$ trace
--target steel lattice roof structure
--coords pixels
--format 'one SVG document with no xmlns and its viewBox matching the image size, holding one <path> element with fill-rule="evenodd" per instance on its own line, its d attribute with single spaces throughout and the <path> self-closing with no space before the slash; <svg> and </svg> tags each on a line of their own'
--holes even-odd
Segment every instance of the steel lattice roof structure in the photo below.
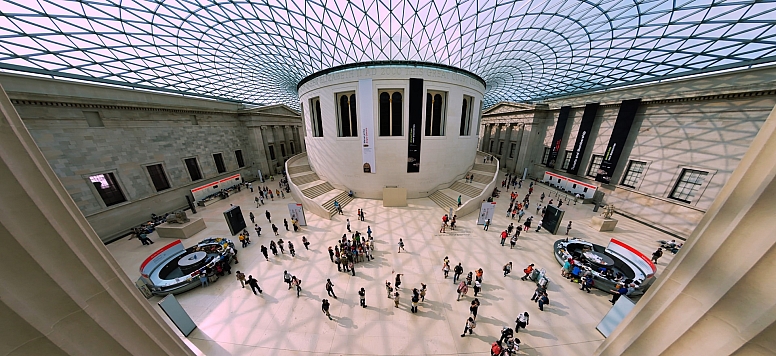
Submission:
<svg viewBox="0 0 776 356">
<path fill-rule="evenodd" d="M 296 84 L 307 75 L 336 66 L 373 61 L 412 61 L 438 63 L 467 70 L 480 76 L 487 84 L 485 107 L 501 101 L 532 101 L 552 97 L 776 61 L 776 0 L 571 0 L 476 1 L 318 0 L 302 1 L 242 0 L 0 0 L 0 69 L 256 104 L 284 104 L 298 109 Z"/>
</svg>

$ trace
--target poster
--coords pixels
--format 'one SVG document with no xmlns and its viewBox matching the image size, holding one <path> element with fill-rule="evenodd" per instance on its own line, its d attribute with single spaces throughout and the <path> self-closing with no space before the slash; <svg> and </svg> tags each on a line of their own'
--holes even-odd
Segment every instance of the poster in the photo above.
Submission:
<svg viewBox="0 0 776 356">
<path fill-rule="evenodd" d="M 298 203 L 288 203 L 289 216 L 293 219 L 298 220 L 300 226 L 307 226 L 303 208 L 302 204 Z"/>
<path fill-rule="evenodd" d="M 569 174 L 577 175 L 580 167 L 582 156 L 584 155 L 587 144 L 590 139 L 590 134 L 599 107 L 599 103 L 591 103 L 586 105 L 579 128 L 574 147 L 571 154 L 572 154 L 567 171 Z"/>
<path fill-rule="evenodd" d="M 481 206 L 480 214 L 479 215 L 477 225 L 484 225 L 487 220 L 492 220 L 495 212 L 496 202 L 483 202 Z"/>
<path fill-rule="evenodd" d="M 374 137 L 375 133 L 374 128 L 374 112 L 372 83 L 372 79 L 361 79 L 358 83 L 358 113 L 361 129 L 363 169 L 363 173 L 375 173 L 375 156 Z"/>
<path fill-rule="evenodd" d="M 607 148 L 595 179 L 596 181 L 609 184 L 612 176 L 616 168 L 625 143 L 629 136 L 630 130 L 640 103 L 641 99 L 624 100 L 620 107 Z"/>
<path fill-rule="evenodd" d="M 421 132 L 422 123 L 423 103 L 424 94 L 423 91 L 423 79 L 417 78 L 410 78 L 409 93 L 408 137 L 408 148 L 407 173 L 419 172 L 420 164 Z"/>
<path fill-rule="evenodd" d="M 555 168 L 556 162 L 558 158 L 561 149 L 562 141 L 569 115 L 571 107 L 569 106 L 561 107 L 560 112 L 558 118 L 558 122 L 556 126 L 551 145 L 550 153 L 547 161 L 546 166 L 550 168 Z"/>
</svg>

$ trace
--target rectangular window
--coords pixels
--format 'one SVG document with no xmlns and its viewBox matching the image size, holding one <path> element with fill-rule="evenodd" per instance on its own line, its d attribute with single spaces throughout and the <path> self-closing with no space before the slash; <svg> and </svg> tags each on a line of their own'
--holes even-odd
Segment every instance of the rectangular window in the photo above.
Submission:
<svg viewBox="0 0 776 356">
<path fill-rule="evenodd" d="M 323 133 L 321 113 L 321 106 L 320 102 L 319 97 L 315 97 L 310 100 L 310 111 L 311 125 L 313 133 L 313 137 L 323 137 Z"/>
<path fill-rule="evenodd" d="M 280 145 L 281 155 L 281 157 L 285 157 L 286 155 L 285 145 L 282 142 Z"/>
<path fill-rule="evenodd" d="M 708 172 L 691 169 L 683 169 L 683 170 L 679 179 L 675 185 L 669 197 L 686 203 L 691 203 L 693 198 L 703 184 Z"/>
<path fill-rule="evenodd" d="M 91 176 L 90 175 L 89 179 L 107 207 L 127 201 L 117 182 L 114 173 L 105 173 Z"/>
<path fill-rule="evenodd" d="M 638 184 L 646 166 L 645 162 L 631 160 L 628 165 L 627 170 L 621 182 L 621 185 L 633 188 Z"/>
<path fill-rule="evenodd" d="M 217 169 L 217 173 L 222 173 L 226 172 L 226 168 L 224 163 L 222 154 L 220 153 L 213 154 L 214 161 Z"/>
<path fill-rule="evenodd" d="M 84 111 L 83 113 L 86 119 L 87 123 L 89 127 L 104 127 L 104 124 L 99 112 L 91 111 Z"/>
<path fill-rule="evenodd" d="M 157 192 L 165 190 L 170 188 L 169 182 L 165 174 L 162 164 L 156 164 L 152 165 L 146 166 L 148 173 Z"/>
<path fill-rule="evenodd" d="M 198 120 L 196 115 L 189 115 L 190 123 L 193 125 L 198 125 Z"/>
<path fill-rule="evenodd" d="M 276 159 L 274 148 L 273 145 L 269 145 L 268 147 L 271 161 Z"/>
<path fill-rule="evenodd" d="M 241 150 L 236 150 L 235 153 L 236 160 L 239 168 L 243 168 L 245 165 L 243 156 Z"/>
<path fill-rule="evenodd" d="M 603 156 L 601 155 L 593 155 L 589 166 L 587 171 L 586 176 L 592 177 L 596 177 L 598 171 L 603 160 Z"/>
<path fill-rule="evenodd" d="M 429 90 L 427 93 L 426 102 L 426 110 L 425 133 L 426 136 L 445 136 L 446 116 L 446 92 L 434 91 Z"/>
<path fill-rule="evenodd" d="M 293 141 L 292 141 L 290 142 L 289 142 L 291 154 L 294 155 L 295 153 L 295 146 Z"/>
<path fill-rule="evenodd" d="M 491 152 L 492 154 L 493 150 L 494 142 L 492 139 L 489 144 L 489 148 L 488 152 Z"/>
<path fill-rule="evenodd" d="M 542 164 L 546 164 L 549 158 L 550 152 L 550 148 L 545 146 L 542 159 Z"/>
<path fill-rule="evenodd" d="M 192 181 L 196 181 L 202 179 L 203 177 L 196 158 L 186 158 L 184 161 L 189 174 L 190 178 Z"/>
<path fill-rule="evenodd" d="M 572 151 L 570 150 L 566 150 L 565 153 L 564 161 L 563 162 L 562 169 L 568 169 L 572 155 Z"/>
<path fill-rule="evenodd" d="M 514 158 L 516 147 L 516 143 L 511 143 L 510 148 L 509 158 Z"/>
<path fill-rule="evenodd" d="M 460 136 L 470 136 L 471 132 L 471 125 L 473 106 L 473 97 L 467 95 L 463 95 L 462 112 L 460 126 Z"/>
<path fill-rule="evenodd" d="M 379 108 L 379 136 L 402 136 L 403 116 L 403 91 L 399 90 L 384 90 L 378 92 Z"/>
<path fill-rule="evenodd" d="M 499 156 L 503 154 L 503 149 L 504 143 L 502 140 L 500 143 L 499 141 L 499 145 L 498 154 Z"/>
<path fill-rule="evenodd" d="M 337 121 L 338 125 L 338 137 L 358 137 L 357 115 L 356 98 L 355 92 L 348 92 L 346 93 L 340 93 L 336 94 L 336 98 L 338 119 Z"/>
</svg>

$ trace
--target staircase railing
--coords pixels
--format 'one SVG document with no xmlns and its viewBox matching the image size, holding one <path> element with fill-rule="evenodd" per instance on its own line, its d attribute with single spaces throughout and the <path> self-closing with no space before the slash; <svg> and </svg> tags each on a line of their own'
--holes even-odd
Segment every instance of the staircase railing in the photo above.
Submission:
<svg viewBox="0 0 776 356">
<path fill-rule="evenodd" d="M 331 220 L 331 215 L 324 207 L 313 200 L 307 197 L 302 193 L 300 188 L 291 180 L 289 175 L 288 179 L 291 192 L 292 195 L 296 201 L 302 203 L 304 209 L 314 214 Z M 288 172 L 291 164 L 307 156 L 306 151 L 291 157 L 285 162 L 285 171 Z"/>
</svg>

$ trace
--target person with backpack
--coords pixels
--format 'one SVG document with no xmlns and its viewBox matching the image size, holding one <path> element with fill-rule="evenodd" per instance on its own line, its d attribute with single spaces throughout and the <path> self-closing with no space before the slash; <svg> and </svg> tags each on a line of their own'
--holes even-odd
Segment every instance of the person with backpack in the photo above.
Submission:
<svg viewBox="0 0 776 356">
<path fill-rule="evenodd" d="M 334 286 L 330 279 L 327 279 L 327 282 L 325 288 L 327 292 L 328 295 L 336 299 L 337 299 L 337 297 L 333 290 L 333 286 Z"/>
<path fill-rule="evenodd" d="M 581 286 L 580 290 L 586 290 L 588 294 L 589 292 L 590 294 L 590 290 L 594 285 L 594 281 L 592 276 L 585 276 L 583 281 L 581 282 Z"/>
<path fill-rule="evenodd" d="M 525 268 L 523 272 L 526 274 L 522 277 L 521 276 L 521 280 L 525 281 L 530 275 L 533 272 L 534 268 L 534 264 L 530 264 L 529 266 Z"/>
<path fill-rule="evenodd" d="M 302 236 L 302 240 L 303 244 L 304 245 L 306 250 L 309 250 L 309 247 L 310 243 L 306 237 L 304 236 Z M 331 256 L 331 252 L 330 250 L 330 254 Z"/>
<path fill-rule="evenodd" d="M 471 335 L 473 331 L 474 328 L 476 328 L 476 324 L 473 318 L 469 317 L 466 322 L 464 332 L 459 336 L 464 337 L 465 337 L 467 332 Z"/>
<path fill-rule="evenodd" d="M 498 342 L 508 341 L 512 338 L 514 334 L 512 329 L 507 326 L 502 327 L 501 336 Z"/>
<path fill-rule="evenodd" d="M 322 302 L 322 312 L 331 320 L 333 320 L 331 316 L 330 315 L 329 308 L 330 310 L 330 304 L 328 300 L 327 299 L 323 299 Z"/>
<path fill-rule="evenodd" d="M 458 265 L 454 267 L 454 278 L 453 283 L 455 284 L 458 280 L 464 271 L 462 266 L 460 262 L 459 263 Z"/>
<path fill-rule="evenodd" d="M 362 288 L 358 291 L 358 294 L 360 298 L 360 305 L 363 307 L 361 308 L 366 308 L 367 306 L 365 302 L 365 290 L 366 289 Z"/>
<path fill-rule="evenodd" d="M 544 311 L 543 310 L 544 305 L 548 305 L 550 303 L 546 290 L 541 296 L 537 298 L 537 301 L 539 308 L 540 311 Z"/>
</svg>

